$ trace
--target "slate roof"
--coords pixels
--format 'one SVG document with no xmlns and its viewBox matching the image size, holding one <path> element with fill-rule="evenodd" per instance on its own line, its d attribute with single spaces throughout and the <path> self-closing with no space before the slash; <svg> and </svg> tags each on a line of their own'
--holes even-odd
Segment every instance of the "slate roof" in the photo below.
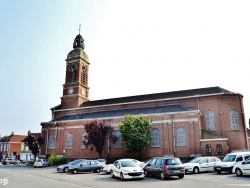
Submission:
<svg viewBox="0 0 250 188">
<path fill-rule="evenodd" d="M 191 110 L 181 105 L 177 104 L 174 104 L 172 105 L 159 106 L 149 107 L 132 108 L 122 109 L 112 110 L 102 111 L 90 112 L 75 114 L 67 115 L 57 119 L 51 121 L 51 122 L 56 121 L 63 121 L 74 120 L 95 119 L 102 118 L 117 117 L 121 117 L 128 114 L 135 115 L 139 115 L 154 114 L 167 113 L 176 112 L 180 112 L 191 111 Z"/>
<path fill-rule="evenodd" d="M 239 94 L 227 90 L 217 86 L 215 87 L 211 87 L 194 89 L 177 91 L 158 93 L 148 94 L 131 96 L 115 98 L 105 99 L 85 102 L 79 107 L 86 107 L 97 106 L 108 105 L 126 103 L 135 102 L 139 102 L 154 100 L 168 99 L 181 98 L 194 97 L 199 96 L 203 96 L 219 94 Z M 51 108 L 51 110 L 56 110 L 60 109 L 60 105 Z"/>
<path fill-rule="evenodd" d="M 101 100 L 91 101 L 86 102 L 81 105 L 83 107 L 101 105 L 107 105 L 119 103 L 124 103 L 142 101 L 155 100 L 166 99 L 181 98 L 186 97 L 190 97 L 206 95 L 219 94 L 236 94 L 232 92 L 224 89 L 217 86 L 218 87 L 212 87 L 196 89 L 186 90 L 177 91 L 160 93 L 147 94 L 143 95 L 130 96 L 117 98 L 105 99 Z"/>
</svg>

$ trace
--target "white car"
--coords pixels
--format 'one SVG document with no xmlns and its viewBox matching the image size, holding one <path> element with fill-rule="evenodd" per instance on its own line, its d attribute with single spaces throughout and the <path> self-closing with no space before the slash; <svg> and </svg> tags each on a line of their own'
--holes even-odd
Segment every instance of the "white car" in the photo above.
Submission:
<svg viewBox="0 0 250 188">
<path fill-rule="evenodd" d="M 232 173 L 233 167 L 238 163 L 240 163 L 244 161 L 250 157 L 250 151 L 246 151 L 248 152 L 233 152 L 226 155 L 221 162 L 216 163 L 214 167 L 215 173 L 216 171 L 219 175 L 222 172 L 227 172 Z"/>
<path fill-rule="evenodd" d="M 207 156 L 209 157 L 197 157 L 191 160 L 187 163 L 184 163 L 185 172 L 187 173 L 188 172 L 196 174 L 200 172 L 213 172 L 214 170 L 214 166 L 216 163 L 222 161 L 217 157 L 213 157 Z"/>
<path fill-rule="evenodd" d="M 97 159 L 98 164 L 102 166 L 105 166 L 106 164 L 106 160 L 104 159 Z"/>
<path fill-rule="evenodd" d="M 105 174 L 109 174 L 111 171 L 111 166 L 112 168 L 113 164 L 106 164 L 108 165 L 103 165 L 101 169 L 101 171 L 107 173 Z"/>
<path fill-rule="evenodd" d="M 118 177 L 122 180 L 127 179 L 143 179 L 144 177 L 144 173 L 142 168 L 132 159 L 120 159 L 116 161 L 115 161 L 113 165 L 111 167 L 111 177 Z"/>
<path fill-rule="evenodd" d="M 249 157 L 246 161 L 237 163 L 233 168 L 233 173 L 234 173 L 238 176 L 243 176 L 245 174 L 250 174 L 250 159 Z"/>
<path fill-rule="evenodd" d="M 37 159 L 34 164 L 34 168 L 39 167 L 46 167 L 50 166 L 50 163 L 44 159 Z"/>
</svg>

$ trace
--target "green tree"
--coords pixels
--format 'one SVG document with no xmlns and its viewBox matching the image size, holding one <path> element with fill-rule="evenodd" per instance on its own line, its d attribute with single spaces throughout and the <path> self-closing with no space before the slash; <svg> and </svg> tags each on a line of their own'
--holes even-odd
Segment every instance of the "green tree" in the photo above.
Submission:
<svg viewBox="0 0 250 188">
<path fill-rule="evenodd" d="M 23 141 L 25 145 L 29 147 L 29 151 L 30 149 L 33 155 L 34 155 L 34 158 L 35 160 L 38 155 L 41 147 L 44 143 L 44 138 L 42 136 L 38 136 L 37 138 L 33 135 L 31 134 L 27 136 Z"/>
<path fill-rule="evenodd" d="M 135 153 L 139 153 L 139 158 L 141 158 L 141 152 L 145 147 L 149 145 L 151 139 L 151 135 L 152 121 L 148 118 L 142 115 L 138 116 L 128 115 L 126 115 L 124 120 L 119 126 L 119 132 L 120 130 L 122 140 L 125 141 L 126 145 L 128 149 L 128 152 Z"/>
<path fill-rule="evenodd" d="M 102 158 L 102 153 L 104 149 L 106 139 L 108 139 L 112 142 L 115 143 L 117 139 L 115 135 L 114 134 L 114 128 L 109 125 L 106 124 L 106 121 L 99 122 L 96 120 L 94 120 L 89 123 L 85 125 L 85 130 L 87 134 L 84 139 L 83 143 L 86 147 L 91 146 L 93 147 L 94 146 L 99 155 L 100 158 Z"/>
</svg>

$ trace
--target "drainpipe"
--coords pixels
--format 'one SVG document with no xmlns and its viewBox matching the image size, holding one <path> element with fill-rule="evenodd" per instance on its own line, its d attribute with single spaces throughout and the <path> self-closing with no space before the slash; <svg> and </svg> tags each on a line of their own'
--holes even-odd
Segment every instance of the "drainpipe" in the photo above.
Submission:
<svg viewBox="0 0 250 188">
<path fill-rule="evenodd" d="M 175 135 L 175 128 L 174 119 L 174 115 L 171 115 L 172 126 L 173 140 L 173 147 L 174 157 L 176 153 L 176 145 L 175 138 L 176 140 Z"/>
</svg>

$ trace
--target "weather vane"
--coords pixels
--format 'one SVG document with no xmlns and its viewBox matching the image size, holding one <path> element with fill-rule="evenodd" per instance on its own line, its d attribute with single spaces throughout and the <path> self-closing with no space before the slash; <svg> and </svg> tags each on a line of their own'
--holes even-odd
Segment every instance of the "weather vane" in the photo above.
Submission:
<svg viewBox="0 0 250 188">
<path fill-rule="evenodd" d="M 81 27 L 81 23 L 79 26 L 79 33 L 80 35 Z"/>
</svg>

